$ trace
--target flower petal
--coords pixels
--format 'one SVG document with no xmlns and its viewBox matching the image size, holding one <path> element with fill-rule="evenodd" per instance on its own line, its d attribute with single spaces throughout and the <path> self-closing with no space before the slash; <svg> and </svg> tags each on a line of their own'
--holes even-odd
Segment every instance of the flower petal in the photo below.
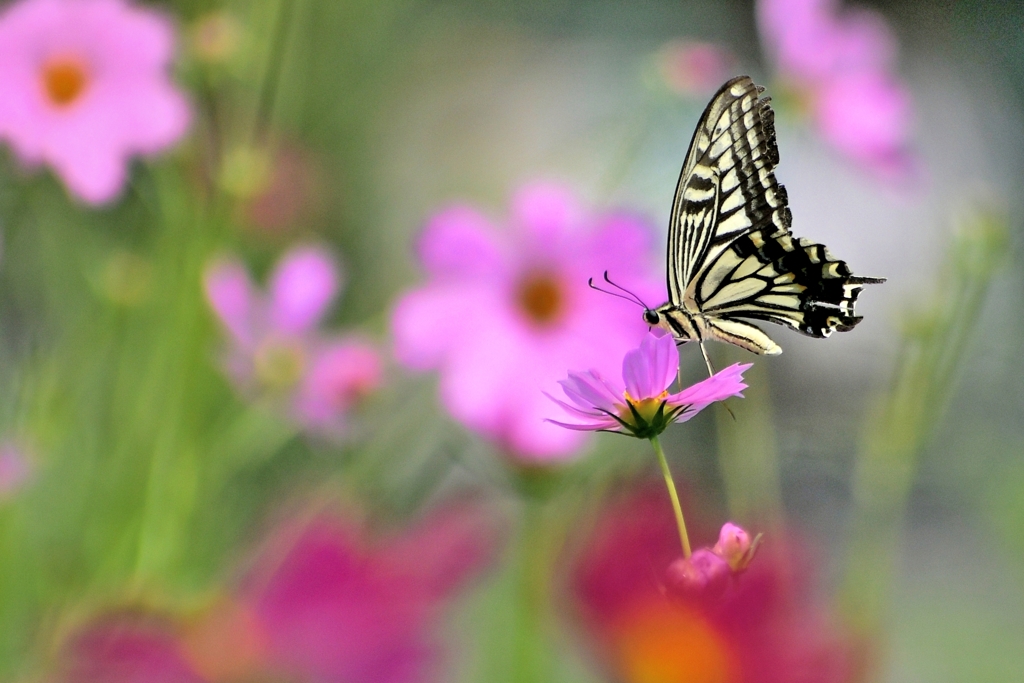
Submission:
<svg viewBox="0 0 1024 683">
<path fill-rule="evenodd" d="M 583 409 L 594 408 L 608 412 L 615 412 L 617 404 L 622 404 L 622 398 L 616 394 L 596 371 L 591 370 L 585 373 L 570 373 L 567 379 L 559 382 L 568 398 Z"/>
<path fill-rule="evenodd" d="M 627 353 L 623 361 L 623 377 L 627 390 L 632 398 L 638 401 L 657 396 L 667 389 L 675 378 L 678 368 L 678 354 L 673 338 L 665 333 L 651 332 L 641 342 L 640 347 Z"/>
<path fill-rule="evenodd" d="M 343 435 L 347 413 L 357 400 L 377 387 L 381 380 L 382 371 L 380 358 L 376 348 L 354 337 L 338 340 L 319 350 L 312 360 L 310 369 L 304 378 L 294 404 L 294 410 L 299 421 L 306 425 L 339 436 Z"/>
<path fill-rule="evenodd" d="M 247 272 L 235 258 L 223 258 L 211 262 L 206 268 L 203 279 L 207 299 L 214 312 L 235 341 L 244 347 L 249 347 L 255 343 L 254 336 L 253 321 L 257 299 Z"/>
<path fill-rule="evenodd" d="M 589 431 L 614 430 L 621 426 L 610 418 L 604 421 L 595 420 L 590 423 L 580 424 L 566 423 L 550 419 L 546 419 L 547 422 L 557 426 L 575 431 Z"/>
<path fill-rule="evenodd" d="M 428 273 L 439 278 L 493 276 L 503 273 L 505 264 L 504 246 L 498 238 L 494 225 L 483 214 L 469 206 L 455 205 L 436 213 L 429 221 L 417 243 L 417 252 L 421 263 Z"/>
<path fill-rule="evenodd" d="M 301 333 L 315 325 L 324 314 L 328 306 L 336 295 L 339 287 L 340 274 L 336 263 L 323 248 L 308 246 L 293 249 L 284 256 L 275 270 L 269 284 L 270 306 L 270 321 L 275 330 L 291 333 Z"/>
<path fill-rule="evenodd" d="M 721 401 L 734 396 L 742 396 L 742 392 L 747 386 L 742 380 L 742 373 L 753 364 L 734 364 L 720 371 L 711 377 L 668 397 L 666 403 L 671 406 L 691 406 L 681 414 L 676 421 L 683 422 L 688 420 L 713 402 Z"/>
<path fill-rule="evenodd" d="M 512 200 L 513 214 L 518 224 L 541 243 L 557 242 L 564 236 L 573 232 L 581 226 L 584 211 L 573 192 L 563 185 L 547 182 L 536 182 L 524 186 L 518 190 Z"/>
</svg>

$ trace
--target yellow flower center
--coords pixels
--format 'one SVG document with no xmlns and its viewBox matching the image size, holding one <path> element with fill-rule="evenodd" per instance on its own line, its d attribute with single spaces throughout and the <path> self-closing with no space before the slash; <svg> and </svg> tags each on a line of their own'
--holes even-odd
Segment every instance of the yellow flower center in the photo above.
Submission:
<svg viewBox="0 0 1024 683">
<path fill-rule="evenodd" d="M 82 61 L 76 58 L 66 57 L 49 59 L 43 66 L 41 74 L 45 92 L 52 104 L 59 108 L 65 108 L 77 101 L 88 86 L 89 75 Z"/>
<path fill-rule="evenodd" d="M 624 396 L 627 403 L 632 405 L 635 410 L 645 422 L 649 423 L 653 420 L 665 399 L 669 396 L 667 391 L 663 391 L 658 396 L 641 400 L 637 400 L 630 396 L 628 392 L 624 392 Z M 620 417 L 628 423 L 632 424 L 634 420 L 632 411 L 630 411 L 629 406 L 625 404 L 620 411 Z"/>
<path fill-rule="evenodd" d="M 257 349 L 254 361 L 257 376 L 263 385 L 272 390 L 287 390 L 296 384 L 301 378 L 304 372 L 306 363 L 305 353 L 297 340 L 281 338 L 272 338 L 267 340 Z"/>
<path fill-rule="evenodd" d="M 734 655 L 724 637 L 705 617 L 695 610 L 661 601 L 650 601 L 631 610 L 620 623 L 615 635 L 616 655 L 624 680 L 628 683 L 737 683 L 739 676 Z"/>
<path fill-rule="evenodd" d="M 564 309 L 564 294 L 562 285 L 554 275 L 547 272 L 540 271 L 528 274 L 519 284 L 517 295 L 517 303 L 528 319 L 541 326 L 550 325 L 560 317 Z"/>
</svg>

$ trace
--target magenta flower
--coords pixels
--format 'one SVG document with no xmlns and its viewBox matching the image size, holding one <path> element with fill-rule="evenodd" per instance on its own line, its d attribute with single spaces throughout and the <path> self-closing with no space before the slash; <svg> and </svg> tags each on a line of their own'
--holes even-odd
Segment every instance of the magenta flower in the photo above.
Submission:
<svg viewBox="0 0 1024 683">
<path fill-rule="evenodd" d="M 102 615 L 84 626 L 65 643 L 59 655 L 59 673 L 54 679 L 60 683 L 204 683 L 204 679 L 192 669 L 178 646 L 175 626 L 171 620 L 142 612 L 118 611 Z"/>
<path fill-rule="evenodd" d="M 169 79 L 169 67 L 174 54 L 175 36 L 170 21 L 152 10 L 136 7 L 123 0 L 22 0 L 6 7 L 0 16 L 0 130 L 0 136 L 8 141 L 25 164 L 32 166 L 45 163 L 51 166 L 72 194 L 89 203 L 98 204 L 113 200 L 125 184 L 129 159 L 135 155 L 151 155 L 163 151 L 181 138 L 187 130 L 190 114 L 185 98 Z"/>
<path fill-rule="evenodd" d="M 904 173 L 908 168 L 908 140 L 910 132 L 911 100 L 908 91 L 892 72 L 897 42 L 880 14 L 864 9 L 839 10 L 837 0 L 759 0 L 757 7 L 759 25 L 765 46 L 783 81 L 804 102 L 813 121 L 825 138 L 838 150 L 868 168 L 887 175 Z"/>
<path fill-rule="evenodd" d="M 292 250 L 283 257 L 271 276 L 267 295 L 258 293 L 243 266 L 233 257 L 217 260 L 208 266 L 204 280 L 207 299 L 229 336 L 229 350 L 225 362 L 226 371 L 241 391 L 249 396 L 263 396 L 285 403 L 287 411 L 298 423 L 313 431 L 331 436 L 341 436 L 346 431 L 348 414 L 358 399 L 380 383 L 381 365 L 378 353 L 371 345 L 354 336 L 324 337 L 316 329 L 341 287 L 341 274 L 336 264 L 324 250 L 314 247 L 300 247 Z"/>
<path fill-rule="evenodd" d="M 729 562 L 711 548 L 694 551 L 689 570 L 679 560 L 676 535 L 663 494 L 649 487 L 621 499 L 600 515 L 591 538 L 586 541 L 573 571 L 572 590 L 585 631 L 592 637 L 594 654 L 624 683 L 715 681 L 734 683 L 797 681 L 804 683 L 850 683 L 855 680 L 854 660 L 856 644 L 844 635 L 824 604 L 816 600 L 810 563 L 786 539 L 773 537 L 770 552 L 762 552 L 742 574 L 730 573 Z M 671 592 L 673 578 L 703 583 L 702 590 Z M 669 571 L 662 579 L 661 570 L 672 565 L 679 574 Z M 707 591 L 719 594 L 710 600 Z"/>
<path fill-rule="evenodd" d="M 358 526 L 327 515 L 283 528 L 256 561 L 254 569 L 237 595 L 216 600 L 205 613 L 184 620 L 137 611 L 112 612 L 87 622 L 65 642 L 58 656 L 58 683 L 215 683 L 219 681 L 264 680 L 301 681 L 308 683 L 430 683 L 439 680 L 443 654 L 436 633 L 442 610 L 451 597 L 486 566 L 496 549 L 493 521 L 477 507 L 459 505 L 433 513 L 416 526 L 390 538 L 373 540 Z"/>
<path fill-rule="evenodd" d="M 251 606 L 265 633 L 268 645 L 267 668 L 287 674 L 287 680 L 359 683 L 407 683 L 435 680 L 440 655 L 433 633 L 442 605 L 486 564 L 494 549 L 493 530 L 479 509 L 453 508 L 427 518 L 420 526 L 384 542 L 370 540 L 360 530 L 333 518 L 322 517 L 298 530 L 285 531 L 277 546 L 269 549 L 241 598 Z"/>
<path fill-rule="evenodd" d="M 639 347 L 626 353 L 622 365 L 622 384 L 606 380 L 596 369 L 581 373 L 570 373 L 568 379 L 560 383 L 570 403 L 550 397 L 577 421 L 570 423 L 548 420 L 567 429 L 582 431 L 609 431 L 628 434 L 642 439 L 659 435 L 670 423 L 687 421 L 711 403 L 741 395 L 746 386 L 742 381 L 742 374 L 752 364 L 735 364 L 718 372 L 711 377 L 674 394 L 667 393 L 678 372 L 679 358 L 674 338 L 659 331 L 652 331 L 645 336 Z"/>
<path fill-rule="evenodd" d="M 535 184 L 524 187 L 514 196 L 509 230 L 501 231 L 475 209 L 460 204 L 434 215 L 419 242 L 419 259 L 429 275 L 428 283 L 405 294 L 397 303 L 392 318 L 397 359 L 415 370 L 440 369 L 441 397 L 449 412 L 462 423 L 494 440 L 518 458 L 535 461 L 563 460 L 580 446 L 583 437 L 544 421 L 549 405 L 542 392 L 554 390 L 566 367 L 579 364 L 605 372 L 616 368 L 624 352 L 636 345 L 646 330 L 633 305 L 589 289 L 586 281 L 608 270 L 617 282 L 652 302 L 665 294 L 651 274 L 650 232 L 644 222 L 624 213 L 589 215 L 569 191 L 557 185 Z"/>
</svg>

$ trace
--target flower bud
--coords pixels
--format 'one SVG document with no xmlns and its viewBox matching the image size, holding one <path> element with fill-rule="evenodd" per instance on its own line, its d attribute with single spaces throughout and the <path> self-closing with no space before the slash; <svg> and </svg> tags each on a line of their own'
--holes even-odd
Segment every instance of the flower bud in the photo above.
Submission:
<svg viewBox="0 0 1024 683">
<path fill-rule="evenodd" d="M 719 539 L 712 551 L 727 562 L 731 570 L 735 573 L 744 571 L 753 559 L 762 538 L 760 533 L 751 540 L 749 533 L 737 525 L 729 522 L 722 527 Z"/>
<path fill-rule="evenodd" d="M 666 571 L 666 587 L 670 596 L 686 599 L 718 597 L 724 592 L 731 572 L 727 561 L 705 547 L 695 551 L 690 558 L 685 559 L 681 558 L 671 563 Z"/>
<path fill-rule="evenodd" d="M 712 551 L 727 562 L 733 571 L 739 571 L 744 568 L 749 560 L 747 556 L 751 548 L 751 540 L 748 532 L 731 522 L 727 522 L 721 529 L 718 541 Z"/>
</svg>

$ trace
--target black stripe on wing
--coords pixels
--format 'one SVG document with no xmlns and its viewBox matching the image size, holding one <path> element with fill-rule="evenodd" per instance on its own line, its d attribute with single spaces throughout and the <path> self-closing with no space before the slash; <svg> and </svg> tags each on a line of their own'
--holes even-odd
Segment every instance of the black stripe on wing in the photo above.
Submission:
<svg viewBox="0 0 1024 683">
<path fill-rule="evenodd" d="M 707 318 L 752 318 L 790 326 L 805 334 L 816 337 L 828 337 L 834 330 L 843 331 L 851 329 L 862 319 L 855 314 L 855 303 L 863 285 L 881 282 L 885 279 L 855 277 L 844 261 L 834 258 L 825 246 L 806 239 L 795 239 L 787 232 L 768 233 L 761 230 L 735 239 L 701 275 L 696 285 L 697 304 Z"/>
<path fill-rule="evenodd" d="M 731 241 L 744 234 L 761 229 L 788 231 L 791 221 L 786 190 L 775 179 L 773 170 L 780 159 L 775 137 L 774 117 L 769 98 L 760 98 L 763 88 L 754 84 L 749 77 L 741 76 L 726 83 L 710 102 L 695 132 L 677 187 L 669 230 L 668 269 L 670 301 L 678 305 L 691 282 Z"/>
</svg>

